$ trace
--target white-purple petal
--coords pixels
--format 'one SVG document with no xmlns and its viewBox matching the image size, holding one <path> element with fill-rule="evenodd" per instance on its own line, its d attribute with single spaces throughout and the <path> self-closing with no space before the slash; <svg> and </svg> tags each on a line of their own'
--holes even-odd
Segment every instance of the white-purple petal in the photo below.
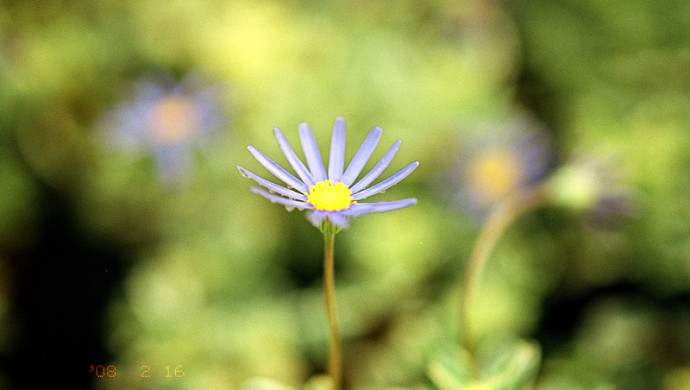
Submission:
<svg viewBox="0 0 690 390">
<path fill-rule="evenodd" d="M 341 211 L 331 211 L 313 210 L 306 213 L 307 218 L 315 227 L 319 227 L 327 218 L 330 223 L 338 227 L 343 228 L 347 228 L 350 224 L 348 220 Z"/>
<path fill-rule="evenodd" d="M 399 148 L 401 140 L 396 141 L 382 158 L 371 171 L 360 180 L 352 187 L 350 188 L 353 193 L 359 192 L 365 188 L 380 176 L 390 163 L 395 156 Z"/>
<path fill-rule="evenodd" d="M 313 226 L 318 227 L 323 223 L 327 216 L 327 212 L 318 210 L 310 210 L 312 211 L 308 211 L 305 215 L 306 217 Z"/>
<path fill-rule="evenodd" d="M 414 171 L 419 164 L 418 162 L 413 162 L 402 169 L 390 177 L 372 187 L 361 191 L 357 193 L 353 194 L 353 200 L 359 200 L 364 199 L 368 197 L 386 190 L 399 182 L 409 175 L 413 171 Z"/>
<path fill-rule="evenodd" d="M 279 179 L 286 183 L 288 185 L 304 193 L 308 193 L 308 186 L 296 178 L 269 158 L 252 146 L 248 146 L 247 148 L 250 152 L 257 160 L 257 161 Z"/>
<path fill-rule="evenodd" d="M 346 142 L 346 137 L 345 122 L 343 118 L 337 117 L 335 122 L 332 133 L 329 158 L 328 175 L 329 180 L 336 181 L 340 181 L 343 174 Z"/>
<path fill-rule="evenodd" d="M 299 133 L 301 142 L 306 160 L 313 178 L 317 183 L 327 179 L 325 169 L 317 143 L 311 130 L 306 123 L 301 123 L 299 126 Z"/>
<path fill-rule="evenodd" d="M 380 127 L 374 127 L 369 133 L 355 154 L 340 180 L 343 183 L 348 186 L 352 185 L 352 184 L 360 173 L 368 161 L 376 147 L 382 135 L 382 131 Z"/>
<path fill-rule="evenodd" d="M 304 202 L 295 200 L 272 194 L 265 190 L 258 187 L 251 187 L 251 192 L 255 194 L 259 195 L 267 199 L 272 203 L 277 203 L 287 207 L 294 208 L 301 210 L 310 210 L 314 208 L 311 204 Z"/>
<path fill-rule="evenodd" d="M 350 224 L 347 218 L 339 211 L 335 211 L 333 212 L 328 212 L 327 215 L 328 220 L 334 225 L 341 228 L 345 228 L 349 226 Z"/>
<path fill-rule="evenodd" d="M 238 165 L 238 169 L 242 175 L 253 180 L 267 189 L 272 192 L 285 196 L 289 198 L 298 200 L 306 202 L 308 197 L 304 195 L 293 190 L 288 189 L 279 185 L 262 178 L 256 175 L 244 168 Z"/>
<path fill-rule="evenodd" d="M 348 217 L 357 217 L 368 214 L 375 213 L 380 213 L 397 210 L 415 205 L 417 202 L 417 198 L 409 198 L 400 200 L 387 202 L 369 203 L 359 203 L 351 205 L 347 210 L 340 211 L 342 214 Z"/>
<path fill-rule="evenodd" d="M 295 171 L 305 184 L 309 186 L 316 184 L 312 177 L 311 173 L 307 169 L 303 162 L 299 158 L 296 154 L 291 146 L 283 134 L 278 128 L 274 128 L 274 132 L 276 137 L 278 141 L 279 146 L 283 152 L 287 159 L 289 163 Z"/>
</svg>

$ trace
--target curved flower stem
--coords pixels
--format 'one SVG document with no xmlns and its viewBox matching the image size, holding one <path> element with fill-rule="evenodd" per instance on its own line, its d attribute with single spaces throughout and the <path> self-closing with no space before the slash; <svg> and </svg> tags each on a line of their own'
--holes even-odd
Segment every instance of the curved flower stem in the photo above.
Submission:
<svg viewBox="0 0 690 390">
<path fill-rule="evenodd" d="M 460 329 L 462 336 L 463 346 L 472 353 L 474 349 L 472 333 L 470 327 L 471 320 L 469 315 L 474 293 L 483 268 L 492 250 L 504 232 L 518 217 L 527 212 L 545 204 L 550 200 L 545 185 L 539 185 L 528 190 L 519 192 L 507 198 L 494 209 L 480 232 L 470 257 L 463 284 L 460 309 L 461 319 Z"/>
<path fill-rule="evenodd" d="M 334 384 L 334 390 L 340 389 L 341 385 L 341 348 L 338 327 L 334 280 L 334 245 L 335 231 L 324 231 L 324 238 L 325 247 L 324 256 L 324 285 L 326 308 L 328 320 L 330 337 L 330 348 L 328 370 Z"/>
</svg>

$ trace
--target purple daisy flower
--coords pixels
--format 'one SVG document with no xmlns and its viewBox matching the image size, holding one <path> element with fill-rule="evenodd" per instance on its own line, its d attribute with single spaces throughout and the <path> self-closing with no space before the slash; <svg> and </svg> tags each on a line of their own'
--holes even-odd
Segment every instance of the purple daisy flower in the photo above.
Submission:
<svg viewBox="0 0 690 390">
<path fill-rule="evenodd" d="M 475 221 L 483 221 L 494 206 L 512 194 L 531 188 L 549 175 L 553 165 L 553 156 L 549 139 L 545 130 L 532 119 L 524 115 L 516 115 L 502 129 L 495 125 L 483 128 L 481 132 L 471 135 L 454 159 L 452 169 L 445 173 L 443 179 L 445 183 L 449 183 L 450 197 L 458 205 Z"/>
<path fill-rule="evenodd" d="M 199 76 L 190 76 L 179 82 L 175 82 L 168 77 L 146 78 L 136 82 L 133 100 L 124 103 L 106 116 L 104 127 L 108 132 L 107 136 L 113 145 L 122 149 L 142 150 L 154 156 L 158 172 L 163 182 L 170 184 L 179 183 L 189 175 L 192 165 L 192 149 L 209 141 L 210 135 L 225 126 L 226 118 L 221 109 L 220 89 L 216 87 L 203 87 Z"/>
<path fill-rule="evenodd" d="M 348 219 L 368 214 L 386 212 L 405 208 L 416 204 L 418 199 L 412 198 L 388 202 L 368 203 L 358 202 L 371 196 L 382 192 L 398 183 L 415 170 L 419 163 L 415 161 L 388 178 L 372 186 L 367 187 L 384 172 L 398 151 L 401 141 L 396 141 L 373 169 L 356 182 L 358 177 L 371 156 L 382 135 L 382 128 L 376 127 L 371 130 L 353 157 L 349 165 L 345 169 L 345 146 L 346 132 L 344 119 L 339 117 L 335 122 L 331 141 L 328 168 L 325 167 L 312 131 L 306 123 L 299 124 L 299 135 L 307 165 L 302 162 L 279 129 L 274 129 L 279 146 L 299 179 L 284 169 L 252 146 L 247 146 L 250 153 L 271 173 L 285 183 L 287 188 L 264 179 L 239 166 L 239 170 L 242 175 L 255 181 L 265 188 L 252 187 L 251 191 L 275 203 L 281 204 L 289 209 L 307 210 L 307 218 L 316 227 L 323 228 L 323 224 L 328 222 L 338 228 L 349 227 Z"/>
</svg>

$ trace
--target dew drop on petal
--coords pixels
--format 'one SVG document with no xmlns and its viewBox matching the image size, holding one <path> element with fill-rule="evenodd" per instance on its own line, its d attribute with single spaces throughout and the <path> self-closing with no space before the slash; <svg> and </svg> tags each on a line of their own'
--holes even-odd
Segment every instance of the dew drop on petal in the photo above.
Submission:
<svg viewBox="0 0 690 390">
<path fill-rule="evenodd" d="M 285 205 L 285 209 L 289 212 L 293 211 L 294 209 L 294 207 L 286 206 Z"/>
</svg>

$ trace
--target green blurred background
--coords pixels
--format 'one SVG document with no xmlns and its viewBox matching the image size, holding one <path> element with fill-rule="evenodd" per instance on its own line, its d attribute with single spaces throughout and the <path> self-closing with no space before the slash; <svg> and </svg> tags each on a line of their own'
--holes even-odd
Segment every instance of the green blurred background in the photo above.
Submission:
<svg viewBox="0 0 690 390">
<path fill-rule="evenodd" d="M 3 1 L 0 6 L 0 388 L 35 388 L 42 374 L 80 389 L 234 389 L 250 378 L 267 377 L 298 387 L 327 366 L 327 332 L 321 285 L 322 237 L 299 212 L 289 212 L 249 192 L 250 183 L 238 174 L 236 164 L 269 178 L 244 148 L 251 144 L 285 166 L 271 129 L 279 126 L 296 147 L 298 123 L 308 121 L 324 151 L 336 116 L 347 119 L 349 159 L 370 128 L 381 125 L 384 132 L 375 160 L 398 138 L 404 142 L 387 175 L 418 159 L 420 166 L 408 179 L 372 200 L 420 199 L 414 208 L 359 218 L 336 238 L 336 279 L 347 384 L 353 389 L 434 388 L 427 374 L 429 350 L 453 337 L 457 320 L 456 295 L 479 226 L 444 197 L 444 177 L 466 135 L 487 124 L 500 124 L 525 111 L 548 129 L 559 165 L 575 155 L 610 157 L 625 185 L 636 191 L 636 214 L 615 230 L 600 229 L 561 209 L 548 207 L 521 218 L 496 247 L 480 285 L 475 328 L 480 341 L 515 335 L 539 342 L 544 359 L 535 386 L 540 389 L 690 389 L 690 4 L 686 0 L 607 2 L 595 0 L 465 1 L 170 1 L 96 0 L 85 2 Z M 155 153 L 109 147 L 101 125 L 102 118 L 132 97 L 138 80 L 159 72 L 179 81 L 196 72 L 222 91 L 216 101 L 227 120 L 208 143 L 192 147 L 193 171 L 184 181 L 171 187 L 158 178 Z M 115 378 L 105 374 L 115 366 Z"/>
</svg>

